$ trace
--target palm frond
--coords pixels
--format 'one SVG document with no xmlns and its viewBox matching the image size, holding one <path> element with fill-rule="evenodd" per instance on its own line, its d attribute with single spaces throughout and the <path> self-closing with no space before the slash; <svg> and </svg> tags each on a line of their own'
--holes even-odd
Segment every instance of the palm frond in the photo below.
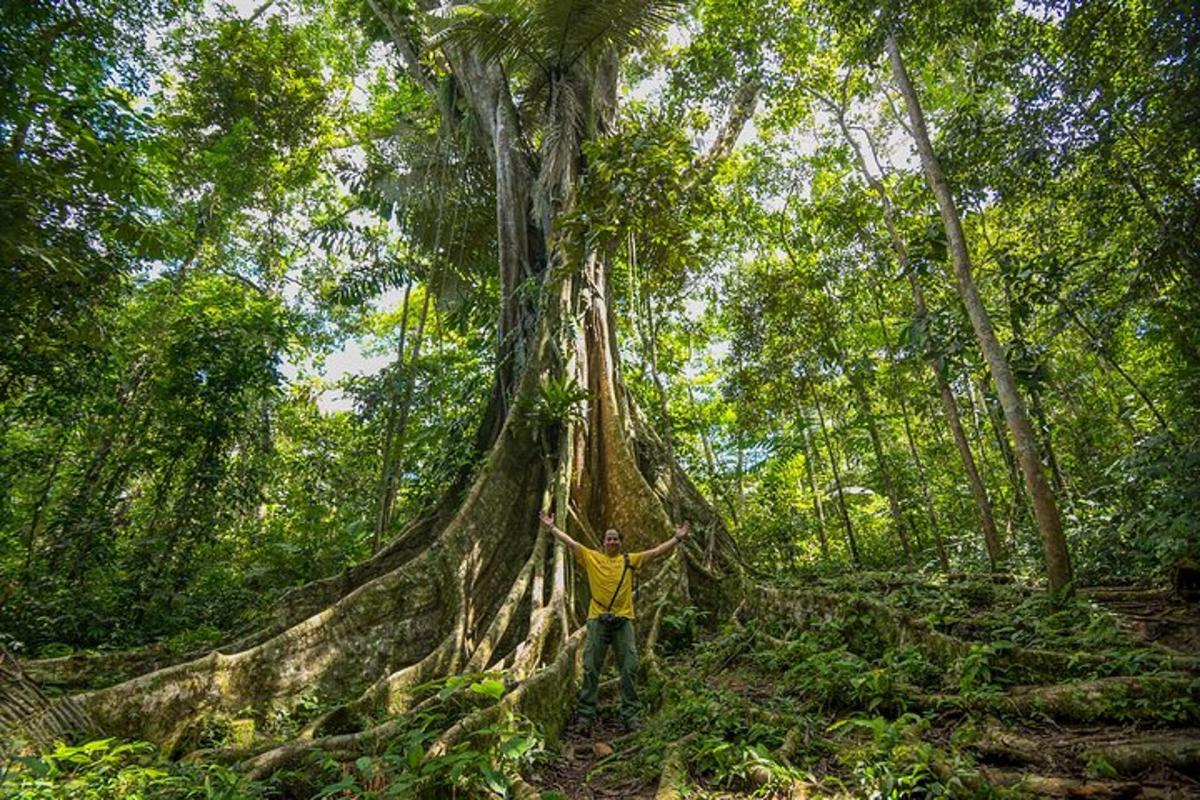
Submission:
<svg viewBox="0 0 1200 800">
<path fill-rule="evenodd" d="M 543 70 L 549 68 L 544 51 L 544 34 L 539 23 L 536 5 L 520 0 L 482 0 L 473 4 L 453 6 L 448 10 L 445 26 L 430 37 L 429 48 L 457 45 L 474 53 L 483 61 L 522 59 Z"/>
<path fill-rule="evenodd" d="M 561 201 L 574 181 L 578 166 L 576 159 L 585 124 L 584 103 L 587 88 L 568 78 L 554 82 L 551 86 L 551 95 L 544 126 L 541 153 L 541 166 L 538 177 L 539 189 L 535 196 L 541 203 Z M 534 211 L 539 216 L 545 215 L 551 209 L 539 208 Z"/>
<path fill-rule="evenodd" d="M 653 36 L 670 25 L 686 4 L 685 0 L 590 0 L 581 5 L 574 17 L 569 43 L 562 63 L 567 67 L 586 56 L 611 50 L 626 51 L 644 44 Z"/>
<path fill-rule="evenodd" d="M 589 4 L 583 0 L 557 0 L 557 2 L 538 2 L 536 13 L 539 17 L 539 26 L 544 37 L 544 52 L 549 58 L 550 64 L 563 64 L 566 49 L 571 40 L 571 34 L 576 14 Z"/>
<path fill-rule="evenodd" d="M 582 58 L 615 49 L 621 51 L 635 48 L 669 25 L 686 4 L 686 0 L 479 0 L 474 3 L 455 6 L 448 10 L 445 27 L 431 38 L 430 46 L 458 44 L 471 50 L 484 60 L 520 59 L 548 73 L 562 74 Z"/>
</svg>

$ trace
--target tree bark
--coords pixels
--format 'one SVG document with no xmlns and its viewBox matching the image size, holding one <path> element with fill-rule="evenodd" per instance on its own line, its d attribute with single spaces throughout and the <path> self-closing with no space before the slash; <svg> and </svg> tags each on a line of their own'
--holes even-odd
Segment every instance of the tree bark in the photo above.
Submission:
<svg viewBox="0 0 1200 800">
<path fill-rule="evenodd" d="M 917 448 L 911 424 L 911 417 L 908 403 L 894 370 L 890 370 L 892 394 L 900 408 L 907 446 L 921 485 L 922 498 L 924 502 L 940 565 L 944 572 L 949 572 L 950 566 L 943 539 L 940 522 L 930 489 L 928 476 L 922 459 Z M 879 290 L 872 293 L 881 335 L 886 344 L 886 351 L 890 367 L 893 360 L 893 355 L 884 317 L 884 312 Z M 917 531 L 914 523 L 913 530 Z"/>
<path fill-rule="evenodd" d="M 379 486 L 377 493 L 378 509 L 371 547 L 372 556 L 378 552 L 381 537 L 388 528 L 390 516 L 390 487 L 392 483 L 392 468 L 393 440 L 396 435 L 400 387 L 393 387 L 388 402 L 384 425 L 385 429 L 381 453 L 381 466 Z M 395 364 L 396 375 L 393 381 L 404 382 L 405 353 L 408 323 L 408 314 L 413 282 L 408 281 L 405 285 L 401 309 L 401 319 Z"/>
<path fill-rule="evenodd" d="M 957 209 L 935 153 L 926 126 L 924 116 L 894 35 L 889 34 L 885 45 L 891 62 L 894 77 L 904 99 L 927 181 L 937 201 L 950 246 L 960 294 L 966 307 L 983 354 L 989 365 L 997 388 L 1034 510 L 1034 515 L 1042 538 L 1048 585 L 1051 591 L 1063 591 L 1072 580 L 1071 563 L 1056 502 L 1044 475 L 1033 430 L 1011 371 L 974 282 L 967 246 Z"/>
<path fill-rule="evenodd" d="M 424 340 L 424 335 L 431 299 L 431 288 L 427 285 L 407 365 L 400 354 L 397 360 L 402 384 L 399 397 L 394 399 L 394 404 L 392 422 L 394 429 L 389 431 L 386 443 L 384 477 L 380 499 L 380 516 L 378 521 L 377 536 L 381 536 L 390 530 L 395 499 L 399 488 L 399 470 L 403 464 L 403 456 L 408 424 L 414 396 L 415 371 L 418 365 Z M 377 542 L 373 542 L 372 554 L 378 551 Z"/>
<path fill-rule="evenodd" d="M 888 465 L 870 401 L 859 377 L 851 375 L 849 378 L 859 402 L 886 495 L 895 531 L 900 542 L 906 561 L 911 564 L 912 551 L 894 483 Z"/>
</svg>

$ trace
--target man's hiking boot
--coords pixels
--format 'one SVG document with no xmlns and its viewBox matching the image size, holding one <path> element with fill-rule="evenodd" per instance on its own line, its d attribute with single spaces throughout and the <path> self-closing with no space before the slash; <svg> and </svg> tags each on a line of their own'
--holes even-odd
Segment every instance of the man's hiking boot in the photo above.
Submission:
<svg viewBox="0 0 1200 800">
<path fill-rule="evenodd" d="M 576 717 L 569 729 L 576 734 L 586 738 L 591 736 L 593 732 L 595 722 L 593 718 L 587 717 Z"/>
<path fill-rule="evenodd" d="M 641 727 L 641 722 L 636 718 L 627 718 L 622 721 L 622 725 L 623 731 L 627 734 L 631 734 L 637 732 Z"/>
</svg>

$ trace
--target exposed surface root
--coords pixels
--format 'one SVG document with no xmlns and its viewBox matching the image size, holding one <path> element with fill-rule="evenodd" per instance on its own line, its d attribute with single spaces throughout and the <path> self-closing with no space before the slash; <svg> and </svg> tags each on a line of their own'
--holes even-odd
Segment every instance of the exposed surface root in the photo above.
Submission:
<svg viewBox="0 0 1200 800">
<path fill-rule="evenodd" d="M 304 727 L 297 738 L 307 740 L 330 734 L 351 732 L 362 728 L 365 721 L 376 712 L 393 715 L 408 711 L 414 698 L 413 689 L 440 676 L 452 674 L 459 653 L 461 628 L 457 628 L 455 632 L 448 634 L 441 644 L 420 661 L 377 681 L 355 700 L 325 713 Z"/>
<path fill-rule="evenodd" d="M 23 670 L 17 660 L 0 648 L 0 754 L 3 754 L 3 743 L 13 732 L 20 732 L 32 744 L 39 747 L 49 746 L 65 731 L 80 733 L 96 731 L 95 724 L 79 704 L 70 700 L 53 702 Z"/>
<path fill-rule="evenodd" d="M 107 686 L 135 676 L 203 656 L 203 652 L 181 654 L 173 652 L 164 645 L 154 645 L 127 651 L 111 653 L 80 653 L 54 658 L 23 661 L 24 670 L 31 680 L 48 690 L 61 691 L 76 691 Z"/>
<path fill-rule="evenodd" d="M 690 736 L 682 738 L 669 746 L 665 755 L 658 789 L 655 795 L 655 800 L 683 800 L 688 784 L 688 772 L 686 756 L 686 748 L 695 737 Z"/>
<path fill-rule="evenodd" d="M 1041 775 L 1033 773 L 998 769 L 985 768 L 980 775 L 993 785 L 1012 788 L 1020 792 L 1039 797 L 1066 797 L 1103 799 L 1142 798 L 1150 800 L 1182 797 L 1177 788 L 1173 790 L 1163 786 L 1157 786 L 1144 782 L 1129 782 Z"/>
<path fill-rule="evenodd" d="M 966 696 L 945 696 L 934 699 L 933 706 L 966 708 L 976 712 L 1008 715 L 1031 719 L 1052 719 L 1065 723 L 1160 721 L 1166 718 L 1175 718 L 1178 724 L 1196 723 L 1195 715 L 1200 699 L 1200 679 L 1167 675 L 1113 677 L 1078 683 L 1017 687 L 1001 694 Z"/>
<path fill-rule="evenodd" d="M 104 732 L 150 740 L 170 750 L 180 743 L 197 719 L 207 713 L 233 713 L 244 707 L 261 707 L 276 700 L 316 691 L 334 697 L 352 687 L 362 687 L 364 675 L 390 672 L 399 665 L 416 662 L 429 651 L 431 635 L 447 623 L 441 618 L 446 608 L 454 608 L 427 577 L 433 565 L 423 564 L 383 576 L 355 591 L 334 606 L 260 645 L 232 656 L 214 652 L 201 659 L 155 672 L 116 686 L 78 696 L 78 700 Z"/>
<path fill-rule="evenodd" d="M 969 746 L 986 764 L 1031 767 L 1042 773 L 1059 770 L 1082 775 L 1090 769 L 1101 769 L 1112 777 L 1137 778 L 1156 768 L 1168 768 L 1185 775 L 1200 776 L 1200 729 L 1174 730 L 1120 728 L 1075 730 L 1056 727 L 1052 729 L 1013 729 L 992 723 Z"/>
<path fill-rule="evenodd" d="M 364 584 L 407 563 L 420 554 L 432 536 L 449 521 L 448 499 L 461 497 L 462 489 L 458 486 L 445 494 L 442 503 L 417 519 L 376 555 L 334 576 L 317 580 L 285 592 L 249 627 L 215 648 L 176 653 L 161 643 L 119 652 L 79 653 L 61 657 L 25 661 L 22 666 L 31 679 L 43 688 L 70 691 L 102 688 L 151 672 L 202 658 L 214 650 L 228 655 L 249 649 L 270 640 L 295 625 L 331 606 Z"/>
<path fill-rule="evenodd" d="M 461 741 L 485 727 L 502 719 L 508 713 L 520 713 L 537 723 L 550 739 L 556 739 L 564 726 L 569 710 L 568 700 L 577 686 L 578 663 L 581 643 L 585 632 L 581 629 L 571 635 L 568 642 L 551 664 L 520 684 L 494 704 L 474 712 L 447 730 L 428 750 L 427 757 L 436 757 L 443 754 Z"/>
</svg>

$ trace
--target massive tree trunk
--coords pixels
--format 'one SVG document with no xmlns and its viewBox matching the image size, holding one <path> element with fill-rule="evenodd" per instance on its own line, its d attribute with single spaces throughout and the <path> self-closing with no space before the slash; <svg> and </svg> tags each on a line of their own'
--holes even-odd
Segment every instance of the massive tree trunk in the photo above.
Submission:
<svg viewBox="0 0 1200 800">
<path fill-rule="evenodd" d="M 905 100 L 913 134 L 928 183 L 938 203 L 949 243 L 959 291 L 972 323 L 981 349 L 993 376 L 1033 506 L 1034 514 L 1042 539 L 1049 587 L 1052 591 L 1061 590 L 1070 583 L 1072 574 L 1070 559 L 1056 502 L 1044 475 L 1034 432 L 1011 370 L 974 282 L 966 241 L 957 209 L 933 148 L 918 99 L 909 77 L 895 37 L 890 34 L 885 42 L 896 82 Z"/>
<path fill-rule="evenodd" d="M 650 548 L 671 534 L 672 483 L 677 483 L 677 512 L 699 534 L 674 557 L 653 565 L 639 580 L 639 636 L 652 639 L 662 602 L 673 592 L 714 611 L 740 594 L 742 570 L 735 546 L 719 517 L 675 465 L 623 385 L 616 341 L 609 264 L 581 232 L 564 233 L 557 220 L 580 176 L 571 173 L 555 196 L 546 196 L 546 163 L 522 148 L 513 101 L 500 66 L 448 47 L 447 56 L 495 168 L 498 251 L 502 293 L 496 378 L 492 400 L 476 439 L 487 456 L 477 473 L 456 483 L 435 507 L 361 566 L 290 593 L 266 615 L 264 626 L 209 654 L 101 689 L 59 699 L 25 720 L 33 736 L 53 737 L 83 726 L 93 733 L 148 739 L 174 752 L 192 750 L 205 720 L 247 713 L 262 719 L 308 695 L 338 703 L 289 742 L 265 742 L 233 755 L 255 776 L 295 763 L 314 749 L 349 758 L 397 730 L 396 716 L 413 709 L 428 681 L 463 670 L 506 670 L 520 685 L 501 702 L 451 727 L 430 750 L 436 753 L 485 723 L 496 709 L 524 712 L 555 737 L 569 712 L 581 637 L 577 598 L 565 551 L 538 525 L 538 510 L 553 506 L 573 537 L 595 547 L 598 532 L 616 526 L 632 551 Z M 593 85 L 591 119 L 611 119 L 616 99 L 615 63 Z M 587 395 L 575 408 L 550 413 L 545 385 L 572 379 Z M 582 170 L 582 140 L 571 155 Z M 536 281 L 541 294 L 528 291 L 525 281 Z"/>
</svg>

